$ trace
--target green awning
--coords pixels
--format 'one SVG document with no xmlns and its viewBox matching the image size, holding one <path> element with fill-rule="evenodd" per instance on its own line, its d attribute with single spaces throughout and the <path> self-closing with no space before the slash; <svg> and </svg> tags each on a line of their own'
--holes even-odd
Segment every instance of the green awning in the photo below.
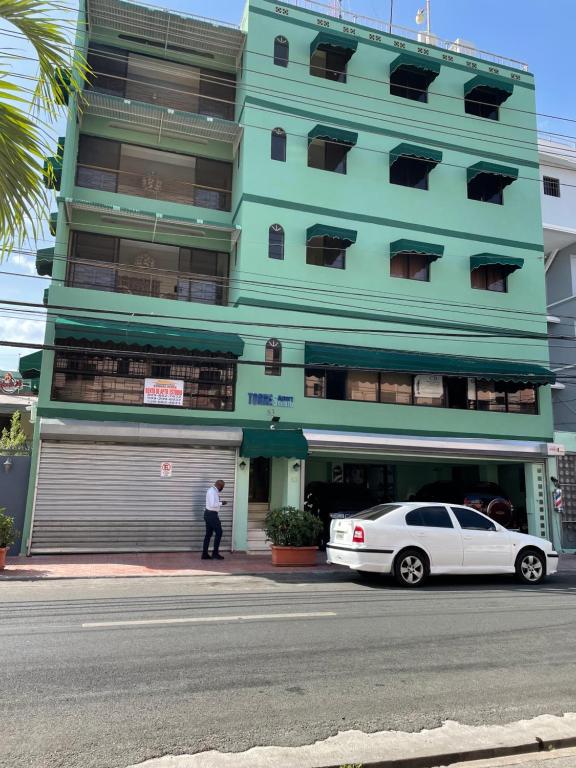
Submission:
<svg viewBox="0 0 576 768">
<path fill-rule="evenodd" d="M 47 189 L 51 189 L 60 190 L 62 174 L 62 159 L 56 156 L 46 157 L 43 166 L 43 181 Z"/>
<path fill-rule="evenodd" d="M 488 253 L 483 253 L 470 257 L 470 266 L 472 271 L 480 267 L 496 265 L 505 268 L 506 273 L 509 274 L 523 267 L 524 263 L 524 259 L 522 258 L 505 256 Z"/>
<path fill-rule="evenodd" d="M 464 86 L 464 94 L 466 98 L 472 94 L 473 99 L 479 102 L 483 101 L 483 96 L 489 97 L 491 103 L 500 105 L 513 94 L 514 87 L 514 83 L 488 74 L 480 74 L 468 81 Z M 476 94 L 472 93 L 477 89 L 481 89 Z"/>
<path fill-rule="evenodd" d="M 424 73 L 428 74 L 431 83 L 439 74 L 442 66 L 440 62 L 425 56 L 421 56 L 407 52 L 403 52 L 390 64 L 390 74 L 392 74 L 398 69 L 402 67 L 408 67 L 419 70 Z"/>
<path fill-rule="evenodd" d="M 442 162 L 443 155 L 441 151 L 434 150 L 429 148 L 407 143 L 401 143 L 390 152 L 390 165 L 394 164 L 400 157 L 410 157 L 425 161 L 434 166 Z"/>
<path fill-rule="evenodd" d="M 317 125 L 308 133 L 308 141 L 309 145 L 315 138 L 347 145 L 351 147 L 356 145 L 358 136 L 357 132 L 352 132 L 337 128 L 321 125 Z"/>
<path fill-rule="evenodd" d="M 42 350 L 39 350 L 21 357 L 19 363 L 19 371 L 23 378 L 35 379 L 39 377 L 42 364 L 42 358 L 43 354 Z"/>
<path fill-rule="evenodd" d="M 352 369 L 366 369 L 415 374 L 442 374 L 446 375 L 525 383 L 546 384 L 555 382 L 555 374 L 542 366 L 526 363 L 468 357 L 343 346 L 305 342 L 305 365 L 310 366 L 335 366 Z"/>
<path fill-rule="evenodd" d="M 428 256 L 430 261 L 434 261 L 442 257 L 444 252 L 444 246 L 435 244 L 425 243 L 408 239 L 401 239 L 390 243 L 390 254 L 393 256 L 399 253 L 411 253 Z"/>
<path fill-rule="evenodd" d="M 310 53 L 311 57 L 317 50 L 331 50 L 341 54 L 349 60 L 358 48 L 358 40 L 349 36 L 332 32 L 320 31 L 310 45 Z"/>
<path fill-rule="evenodd" d="M 243 429 L 243 441 L 239 452 L 242 457 L 251 458 L 264 457 L 262 458 L 279 457 L 301 459 L 306 459 L 308 452 L 308 443 L 300 429 Z"/>
<path fill-rule="evenodd" d="M 54 253 L 55 249 L 52 247 L 50 248 L 38 249 L 36 253 L 36 270 L 39 276 L 51 276 L 53 267 Z"/>
<path fill-rule="evenodd" d="M 54 238 L 56 235 L 57 226 L 58 212 L 51 212 L 49 218 L 49 232 Z"/>
<path fill-rule="evenodd" d="M 467 169 L 467 181 L 469 182 L 481 174 L 487 174 L 499 176 L 501 179 L 503 186 L 507 186 L 517 179 L 519 172 L 517 168 L 499 165 L 489 162 L 483 161 L 475 164 Z"/>
<path fill-rule="evenodd" d="M 323 224 L 315 224 L 307 229 L 306 241 L 308 242 L 315 237 L 327 237 L 337 239 L 341 241 L 343 246 L 347 248 L 352 244 L 356 242 L 357 236 L 357 231 L 345 229 Z"/>
<path fill-rule="evenodd" d="M 70 337 L 77 340 L 98 341 L 104 343 L 115 343 L 162 348 L 176 348 L 200 352 L 227 353 L 240 357 L 243 353 L 244 343 L 241 337 L 235 334 L 189 330 L 174 327 L 114 321 L 95 318 L 58 318 L 55 323 L 56 341 Z"/>
</svg>

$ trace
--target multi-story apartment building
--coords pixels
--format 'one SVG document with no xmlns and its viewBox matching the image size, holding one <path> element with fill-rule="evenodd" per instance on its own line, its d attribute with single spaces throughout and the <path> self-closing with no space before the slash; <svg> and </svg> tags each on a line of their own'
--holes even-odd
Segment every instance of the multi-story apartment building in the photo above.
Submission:
<svg viewBox="0 0 576 768">
<path fill-rule="evenodd" d="M 551 474 L 559 480 L 562 493 L 553 518 L 557 539 L 565 550 L 576 550 L 576 316 L 576 143 L 571 144 L 554 136 L 539 141 L 542 186 L 542 213 L 544 233 L 545 263 L 550 345 L 550 363 L 558 378 L 552 389 L 553 415 L 557 442 L 565 447 L 565 454 L 557 459 L 557 467 L 551 467 Z"/>
<path fill-rule="evenodd" d="M 262 515 L 269 506 L 302 505 L 307 489 L 355 485 L 359 492 L 380 500 L 409 497 L 430 483 L 448 482 L 465 490 L 481 482 L 498 483 L 517 509 L 517 524 L 537 535 L 549 535 L 547 461 L 553 430 L 546 332 L 546 305 L 533 76 L 522 64 L 358 18 L 335 18 L 326 5 L 249 0 L 240 29 L 117 0 L 90 0 L 82 13 L 78 41 L 94 72 L 79 103 L 72 99 L 63 155 L 52 161 L 59 190 L 55 250 L 39 254 L 39 270 L 53 276 L 47 295 L 48 317 L 24 547 L 29 552 L 199 548 L 205 487 L 220 477 L 226 481 L 225 543 L 239 551 L 263 547 Z"/>
</svg>

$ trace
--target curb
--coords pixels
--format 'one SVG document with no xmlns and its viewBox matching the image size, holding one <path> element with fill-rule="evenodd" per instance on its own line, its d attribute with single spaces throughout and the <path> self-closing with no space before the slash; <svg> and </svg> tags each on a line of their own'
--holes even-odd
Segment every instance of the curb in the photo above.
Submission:
<svg viewBox="0 0 576 768">
<path fill-rule="evenodd" d="M 558 750 L 576 747 L 576 736 L 553 739 L 542 739 L 536 736 L 533 741 L 522 744 L 506 746 L 480 748 L 458 752 L 449 752 L 432 755 L 366 762 L 359 764 L 363 768 L 448 768 L 452 764 L 514 756 L 542 753 L 547 753 Z M 318 768 L 343 768 L 341 763 L 318 766 Z"/>
</svg>

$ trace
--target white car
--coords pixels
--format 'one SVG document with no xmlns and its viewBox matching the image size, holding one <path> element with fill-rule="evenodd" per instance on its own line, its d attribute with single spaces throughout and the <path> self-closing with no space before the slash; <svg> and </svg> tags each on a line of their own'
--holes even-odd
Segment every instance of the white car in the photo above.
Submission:
<svg viewBox="0 0 576 768">
<path fill-rule="evenodd" d="M 332 520 L 330 541 L 327 545 L 327 558 L 329 563 L 346 566 L 360 572 L 392 573 L 400 585 L 407 587 L 422 586 L 429 575 L 450 574 L 516 574 L 521 581 L 532 585 L 540 583 L 547 575 L 557 573 L 558 557 L 551 542 L 537 537 L 508 530 L 478 511 L 462 505 L 418 502 L 403 503 L 399 502 L 378 505 L 345 519 Z"/>
</svg>

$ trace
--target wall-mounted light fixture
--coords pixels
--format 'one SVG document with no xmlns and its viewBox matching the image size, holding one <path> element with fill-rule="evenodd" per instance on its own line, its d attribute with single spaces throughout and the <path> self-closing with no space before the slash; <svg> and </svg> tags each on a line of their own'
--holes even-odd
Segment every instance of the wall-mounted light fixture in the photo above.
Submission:
<svg viewBox="0 0 576 768">
<path fill-rule="evenodd" d="M 300 464 L 301 463 L 297 462 L 293 464 L 292 468 L 295 472 L 296 471 L 300 469 Z"/>
<path fill-rule="evenodd" d="M 12 457 L 7 457 L 3 464 L 4 470 L 7 473 L 11 471 L 13 467 Z"/>
<path fill-rule="evenodd" d="M 271 418 L 270 429 L 272 430 L 276 429 L 277 424 L 281 421 L 279 416 L 272 416 Z"/>
<path fill-rule="evenodd" d="M 240 469 L 243 470 L 245 469 L 247 465 L 246 461 L 242 460 L 241 460 L 238 466 L 239 466 Z"/>
</svg>

